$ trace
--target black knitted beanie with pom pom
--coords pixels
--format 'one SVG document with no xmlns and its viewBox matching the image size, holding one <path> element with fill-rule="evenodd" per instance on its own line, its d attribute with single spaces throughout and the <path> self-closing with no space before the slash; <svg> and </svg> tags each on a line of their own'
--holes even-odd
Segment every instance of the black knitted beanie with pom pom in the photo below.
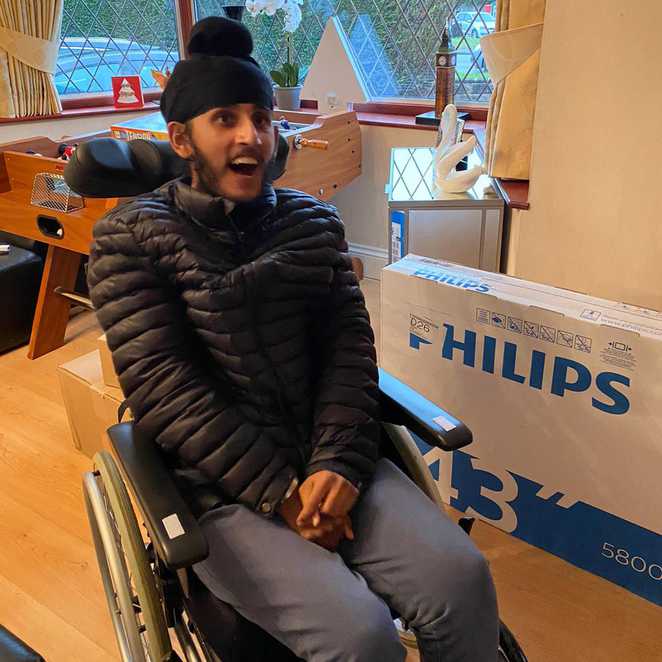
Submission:
<svg viewBox="0 0 662 662">
<path fill-rule="evenodd" d="M 273 109 L 273 90 L 271 81 L 251 56 L 253 45 L 251 34 L 242 23 L 222 17 L 210 17 L 197 22 L 192 29 L 188 45 L 189 58 L 178 62 L 161 96 L 160 107 L 166 122 L 177 121 L 183 123 L 214 108 L 243 103 L 251 103 L 267 109 Z"/>
</svg>

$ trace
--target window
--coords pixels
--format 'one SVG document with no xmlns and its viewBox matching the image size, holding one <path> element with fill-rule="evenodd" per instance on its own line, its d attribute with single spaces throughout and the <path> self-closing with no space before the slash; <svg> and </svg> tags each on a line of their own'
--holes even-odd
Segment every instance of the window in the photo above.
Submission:
<svg viewBox="0 0 662 662">
<path fill-rule="evenodd" d="M 156 87 L 150 72 L 154 69 L 162 70 L 173 68 L 179 58 L 176 21 L 175 0 L 64 0 L 61 40 L 54 83 L 60 95 L 101 92 L 107 92 L 112 89 L 111 76 L 123 74 L 139 74 L 144 88 Z"/>
<path fill-rule="evenodd" d="M 337 16 L 347 32 L 353 55 L 372 98 L 430 99 L 434 97 L 434 55 L 440 43 L 444 26 L 448 25 L 453 44 L 458 51 L 456 74 L 456 103 L 487 103 L 491 88 L 478 40 L 495 28 L 495 3 L 477 0 L 306 0 L 303 6 L 303 22 L 293 37 L 296 55 L 304 75 L 311 62 L 329 16 Z M 56 87 L 61 95 L 111 91 L 111 76 L 123 74 L 140 74 L 144 88 L 156 87 L 150 70 L 173 68 L 179 58 L 175 3 L 182 0 L 64 0 L 62 37 L 55 79 Z M 283 17 L 280 11 L 274 16 L 254 19 L 245 13 L 244 20 L 253 33 L 256 46 L 256 57 L 266 70 L 275 69 L 285 58 Z M 223 5 L 234 3 L 229 0 L 194 0 L 197 18 L 223 13 Z"/>
<path fill-rule="evenodd" d="M 456 73 L 456 103 L 487 103 L 492 89 L 480 49 L 479 38 L 495 30 L 495 3 L 477 0 L 339 0 L 305 0 L 302 24 L 293 37 L 296 55 L 304 73 L 310 64 L 329 17 L 336 15 L 347 32 L 353 53 L 371 97 L 376 98 L 399 97 L 417 99 L 434 97 L 434 55 L 441 41 L 444 25 L 448 25 L 453 45 L 458 50 Z M 254 19 L 245 13 L 244 20 L 253 33 L 256 46 L 256 58 L 267 71 L 273 69 L 285 59 L 285 46 L 282 11 L 273 16 Z M 197 18 L 222 13 L 222 6 L 231 3 L 226 0 L 196 0 Z"/>
</svg>

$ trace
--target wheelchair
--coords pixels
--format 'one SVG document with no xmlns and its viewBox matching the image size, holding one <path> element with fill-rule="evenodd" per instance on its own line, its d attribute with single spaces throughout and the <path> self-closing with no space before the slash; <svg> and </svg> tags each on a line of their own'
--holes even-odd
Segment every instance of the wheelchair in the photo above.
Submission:
<svg viewBox="0 0 662 662">
<path fill-rule="evenodd" d="M 299 659 L 281 644 L 214 596 L 190 568 L 207 556 L 208 546 L 200 527 L 179 493 L 159 451 L 151 439 L 143 438 L 130 423 L 120 423 L 107 430 L 117 462 L 107 450 L 95 455 L 93 471 L 86 473 L 83 480 L 85 502 L 107 602 L 123 662 L 173 662 L 183 660 L 170 644 L 172 631 L 186 662 L 295 662 Z M 433 422 L 439 415 L 447 419 L 449 415 L 383 371 L 380 376 L 382 423 L 384 434 L 383 455 L 395 462 L 439 508 L 445 507 L 413 435 L 428 445 L 450 451 L 467 446 L 472 440 L 471 432 L 463 423 L 447 433 Z M 526 658 L 511 631 L 501 622 L 498 655 L 499 662 L 526 662 Z M 394 613 L 404 645 L 415 648 L 415 638 Z M 142 536 L 126 484 L 143 518 L 146 536 Z M 459 523 L 469 535 L 473 520 L 465 517 Z"/>
<path fill-rule="evenodd" d="M 108 608 L 123 662 L 296 662 L 298 658 L 270 635 L 242 617 L 232 607 L 215 598 L 190 568 L 208 555 L 208 545 L 194 515 L 187 506 L 153 440 L 143 437 L 131 423 L 119 423 L 107 430 L 113 452 L 102 451 L 94 456 L 94 469 L 83 476 L 84 498 Z M 185 165 L 165 142 L 138 140 L 126 142 L 110 138 L 96 138 L 80 145 L 65 169 L 65 179 L 72 189 L 86 197 L 120 198 L 134 196 L 153 189 L 185 172 Z M 461 421 L 451 430 L 442 429 L 433 421 L 442 415 L 448 421 L 448 414 L 387 373 L 380 371 L 383 454 L 399 466 L 440 509 L 445 507 L 414 437 L 430 446 L 452 451 L 471 444 L 472 432 Z M 506 625 L 500 623 L 498 662 L 528 662 L 525 654 Z M 284 173 L 289 144 L 282 136 L 269 170 L 272 182 Z M 415 648 L 415 637 L 394 613 L 404 645 Z M 459 523 L 468 535 L 474 520 L 465 517 Z M 139 513 L 144 527 L 142 531 L 135 513 Z"/>
</svg>

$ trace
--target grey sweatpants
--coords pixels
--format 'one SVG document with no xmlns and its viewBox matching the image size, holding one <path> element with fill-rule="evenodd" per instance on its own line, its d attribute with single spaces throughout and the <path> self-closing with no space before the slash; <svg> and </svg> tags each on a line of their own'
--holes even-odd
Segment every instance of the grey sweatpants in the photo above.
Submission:
<svg viewBox="0 0 662 662">
<path fill-rule="evenodd" d="M 406 658 L 389 610 L 389 605 L 410 624 L 417 636 L 423 662 L 496 662 L 498 625 L 495 591 L 486 562 L 467 535 L 447 517 L 390 461 L 379 461 L 374 480 L 351 513 L 356 540 L 343 542 L 337 553 L 330 552 L 298 536 L 279 518 L 268 520 L 240 505 L 225 506 L 205 515 L 202 522 L 210 547 L 210 557 L 195 566 L 196 573 L 213 593 L 309 662 L 397 662 Z"/>
</svg>

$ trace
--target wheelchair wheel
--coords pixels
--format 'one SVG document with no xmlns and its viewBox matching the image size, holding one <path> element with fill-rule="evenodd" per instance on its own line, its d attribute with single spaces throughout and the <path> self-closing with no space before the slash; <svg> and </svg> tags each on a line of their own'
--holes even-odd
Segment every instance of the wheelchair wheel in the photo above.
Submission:
<svg viewBox="0 0 662 662">
<path fill-rule="evenodd" d="M 527 658 L 514 636 L 507 626 L 501 620 L 500 624 L 499 635 L 499 662 L 528 662 Z"/>
<path fill-rule="evenodd" d="M 144 662 L 171 659 L 172 651 L 163 609 L 154 576 L 127 491 L 114 461 L 109 452 L 103 451 L 94 456 L 95 470 L 86 474 L 83 481 L 85 502 L 104 589 L 120 652 L 123 662 Z"/>
<path fill-rule="evenodd" d="M 500 620 L 499 635 L 499 640 L 497 662 L 528 662 L 527 658 L 513 635 L 505 624 Z M 418 650 L 417 642 L 414 634 L 400 618 L 394 620 L 402 644 L 406 647 L 410 649 Z"/>
<path fill-rule="evenodd" d="M 499 640 L 497 662 L 528 662 L 527 658 L 513 635 L 504 623 L 500 620 L 499 635 Z M 406 625 L 402 620 L 398 618 L 394 622 L 402 644 L 409 649 L 418 650 L 417 642 L 414 634 Z"/>
</svg>

